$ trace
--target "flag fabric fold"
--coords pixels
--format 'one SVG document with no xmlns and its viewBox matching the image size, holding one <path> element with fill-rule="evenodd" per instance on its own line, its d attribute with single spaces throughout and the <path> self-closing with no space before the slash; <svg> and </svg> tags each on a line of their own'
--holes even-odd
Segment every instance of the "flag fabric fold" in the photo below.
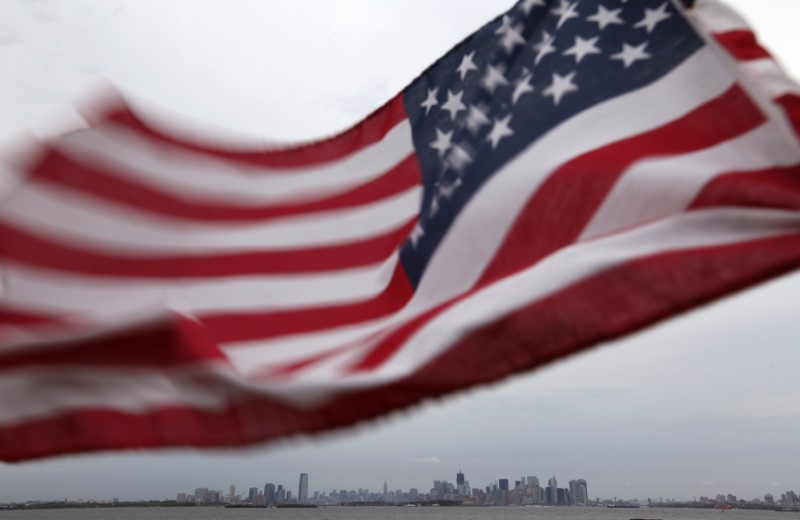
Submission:
<svg viewBox="0 0 800 520">
<path fill-rule="evenodd" d="M 136 114 L 120 96 L 84 110 L 89 127 L 42 142 L 3 166 L 3 176 L 16 182 L 0 199 L 0 459 L 14 461 L 84 451 L 175 446 L 214 447 L 240 445 L 342 427 L 465 388 L 497 380 L 634 331 L 717 298 L 800 267 L 800 87 L 787 78 L 743 21 L 719 1 L 699 0 L 690 9 L 677 0 L 523 0 L 452 49 L 393 99 L 356 126 L 330 139 L 293 147 L 244 152 L 202 145 L 162 131 Z"/>
</svg>

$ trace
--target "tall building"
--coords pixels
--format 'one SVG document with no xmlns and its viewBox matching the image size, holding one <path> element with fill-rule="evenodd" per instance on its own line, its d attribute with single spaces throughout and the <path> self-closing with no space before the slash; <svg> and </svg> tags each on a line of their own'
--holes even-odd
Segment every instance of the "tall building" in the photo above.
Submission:
<svg viewBox="0 0 800 520">
<path fill-rule="evenodd" d="M 196 488 L 194 494 L 195 498 L 195 502 L 200 503 L 206 503 L 208 499 L 208 488 Z"/>
<path fill-rule="evenodd" d="M 546 498 L 546 502 L 552 505 L 556 505 L 559 503 L 558 496 L 558 492 L 557 481 L 555 476 L 554 476 L 548 480 L 548 484 Z"/>
<path fill-rule="evenodd" d="M 534 502 L 540 502 L 540 486 L 538 477 L 534 476 L 527 476 L 526 479 L 527 490 L 526 491 L 529 497 L 531 497 Z"/>
<path fill-rule="evenodd" d="M 500 490 L 507 491 L 509 490 L 509 483 L 508 479 L 499 479 L 498 484 Z"/>
<path fill-rule="evenodd" d="M 231 484 L 229 490 L 229 500 L 232 501 L 233 501 L 234 498 L 236 493 L 235 492 L 236 488 L 235 484 Z"/>
<path fill-rule="evenodd" d="M 249 489 L 248 498 L 248 502 L 252 504 L 253 503 L 255 502 L 255 497 L 257 497 L 259 491 L 257 487 L 250 487 Z"/>
<path fill-rule="evenodd" d="M 465 476 L 461 469 L 458 470 L 456 481 L 456 492 L 465 497 L 471 496 L 469 482 L 465 480 Z"/>
<path fill-rule="evenodd" d="M 383 490 L 383 498 L 385 501 L 388 497 L 388 485 L 386 480 L 384 481 Z"/>
<path fill-rule="evenodd" d="M 589 501 L 587 484 L 584 479 L 578 479 L 569 481 L 569 488 L 572 505 L 586 507 Z"/>
<path fill-rule="evenodd" d="M 308 498 L 308 473 L 301 473 L 300 476 L 299 482 L 298 503 L 303 503 L 307 502 Z"/>
<path fill-rule="evenodd" d="M 276 486 L 272 483 L 266 483 L 264 487 L 264 493 L 265 505 L 271 505 L 275 503 L 276 495 Z"/>
</svg>

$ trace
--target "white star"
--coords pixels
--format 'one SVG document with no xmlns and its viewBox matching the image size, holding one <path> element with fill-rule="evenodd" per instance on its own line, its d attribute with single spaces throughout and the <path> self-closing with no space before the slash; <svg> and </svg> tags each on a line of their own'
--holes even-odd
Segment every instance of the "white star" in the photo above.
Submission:
<svg viewBox="0 0 800 520">
<path fill-rule="evenodd" d="M 501 44 L 508 54 L 512 54 L 511 53 L 513 49 L 516 45 L 525 45 L 526 41 L 519 31 L 514 28 L 510 28 L 501 36 Z"/>
<path fill-rule="evenodd" d="M 446 102 L 442 105 L 442 109 L 450 112 L 451 118 L 454 121 L 459 111 L 467 109 L 461 99 L 463 95 L 463 90 L 455 94 L 451 91 L 448 91 L 448 98 Z"/>
<path fill-rule="evenodd" d="M 430 109 L 438 104 L 437 96 L 438 92 L 438 87 L 436 88 L 428 90 L 428 94 L 426 100 L 419 106 L 425 108 L 425 114 L 427 115 Z"/>
<path fill-rule="evenodd" d="M 467 165 L 473 161 L 473 160 L 469 153 L 462 147 L 458 145 L 454 145 L 446 160 L 447 165 L 457 172 L 462 172 Z"/>
<path fill-rule="evenodd" d="M 578 88 L 572 81 L 576 74 L 575 72 L 574 72 L 566 76 L 562 76 L 556 73 L 553 74 L 553 80 L 550 86 L 543 91 L 543 95 L 553 97 L 555 105 L 558 105 L 563 96 L 571 92 L 577 91 Z"/>
<path fill-rule="evenodd" d="M 648 33 L 652 32 L 658 23 L 671 17 L 672 15 L 666 12 L 668 5 L 666 2 L 657 9 L 646 9 L 644 18 L 633 26 L 636 28 L 645 27 Z"/>
<path fill-rule="evenodd" d="M 576 36 L 574 45 L 563 53 L 563 55 L 574 55 L 577 64 L 586 56 L 590 54 L 601 54 L 600 49 L 595 46 L 600 37 L 591 38 L 593 39 L 585 40 L 578 36 Z"/>
<path fill-rule="evenodd" d="M 425 233 L 424 229 L 419 221 L 418 221 L 416 225 L 412 231 L 409 237 L 412 247 L 416 248 L 419 241 L 423 236 L 424 238 Z"/>
<path fill-rule="evenodd" d="M 599 5 L 597 13 L 587 18 L 587 21 L 595 22 L 599 25 L 599 29 L 602 30 L 607 26 L 611 24 L 617 24 L 624 25 L 624 21 L 619 16 L 623 9 L 618 9 L 612 10 L 606 9 L 603 5 Z"/>
<path fill-rule="evenodd" d="M 504 86 L 508 84 L 507 80 L 500 69 L 488 64 L 486 72 L 482 80 L 483 85 L 490 94 L 493 94 L 496 88 L 500 86 Z"/>
<path fill-rule="evenodd" d="M 553 44 L 555 37 L 550 35 L 547 31 L 543 31 L 542 36 L 542 40 L 538 43 L 533 46 L 533 50 L 537 51 L 537 55 L 535 60 L 535 64 L 538 64 L 544 56 L 551 53 L 557 51 Z"/>
<path fill-rule="evenodd" d="M 625 68 L 629 68 L 636 61 L 649 59 L 652 56 L 646 52 L 645 49 L 648 43 L 647 42 L 635 47 L 623 42 L 623 50 L 619 53 L 611 56 L 611 59 L 623 61 Z"/>
<path fill-rule="evenodd" d="M 500 120 L 495 119 L 494 125 L 487 137 L 486 140 L 492 142 L 492 148 L 495 149 L 502 138 L 514 135 L 513 130 L 508 126 L 511 119 L 511 114 Z"/>
<path fill-rule="evenodd" d="M 519 7 L 527 16 L 534 7 L 539 6 L 546 7 L 545 0 L 524 0 L 520 3 Z"/>
<path fill-rule="evenodd" d="M 439 209 L 439 202 L 440 195 L 437 193 L 435 193 L 432 198 L 429 213 L 429 217 L 433 217 L 438 213 Z"/>
<path fill-rule="evenodd" d="M 478 132 L 482 126 L 490 123 L 491 122 L 483 111 L 479 108 L 473 105 L 470 105 L 468 113 L 466 117 L 466 127 L 474 134 Z"/>
<path fill-rule="evenodd" d="M 436 140 L 431 143 L 429 147 L 436 149 L 439 153 L 439 157 L 442 158 L 447 151 L 452 145 L 452 139 L 453 131 L 447 132 L 443 132 L 437 128 L 436 131 L 437 136 Z"/>
<path fill-rule="evenodd" d="M 473 59 L 475 53 L 474 51 L 470 53 L 463 56 L 461 63 L 456 71 L 460 74 L 462 82 L 466 76 L 469 72 L 473 70 L 477 70 L 478 68 L 474 62 Z"/>
<path fill-rule="evenodd" d="M 456 189 L 462 185 L 462 182 L 460 178 L 458 178 L 454 181 L 446 185 L 442 183 L 439 187 L 439 198 L 444 198 L 449 200 L 452 196 Z"/>
<path fill-rule="evenodd" d="M 512 95 L 512 104 L 515 104 L 522 95 L 533 92 L 534 88 L 530 83 L 533 75 L 529 73 L 518 81 Z"/>
<path fill-rule="evenodd" d="M 501 21 L 501 26 L 496 29 L 495 34 L 499 34 L 501 35 L 505 34 L 508 30 L 512 29 L 511 22 L 512 24 L 512 19 L 509 15 L 504 15 Z"/>
<path fill-rule="evenodd" d="M 570 4 L 567 0 L 560 0 L 560 5 L 550 11 L 553 14 L 559 16 L 559 20 L 557 24 L 557 29 L 560 29 L 563 24 L 570 19 L 578 17 L 580 15 L 576 11 L 578 3 L 577 1 Z"/>
</svg>

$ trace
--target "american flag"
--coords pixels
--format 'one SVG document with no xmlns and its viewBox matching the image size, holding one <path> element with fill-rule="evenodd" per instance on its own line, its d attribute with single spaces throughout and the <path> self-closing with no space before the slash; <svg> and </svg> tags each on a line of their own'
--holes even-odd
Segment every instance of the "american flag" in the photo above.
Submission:
<svg viewBox="0 0 800 520">
<path fill-rule="evenodd" d="M 237 445 L 345 426 L 435 397 L 536 367 L 800 266 L 800 88 L 785 77 L 739 17 L 714 0 L 700 0 L 691 10 L 672 0 L 523 0 L 448 52 L 397 96 L 358 125 L 329 139 L 296 147 L 248 152 L 225 150 L 182 139 L 143 120 L 120 98 L 83 111 L 90 127 L 36 144 L 3 165 L 6 191 L 0 199 L 0 400 L 0 458 L 19 460 L 77 451 L 182 445 L 202 447 Z"/>
</svg>

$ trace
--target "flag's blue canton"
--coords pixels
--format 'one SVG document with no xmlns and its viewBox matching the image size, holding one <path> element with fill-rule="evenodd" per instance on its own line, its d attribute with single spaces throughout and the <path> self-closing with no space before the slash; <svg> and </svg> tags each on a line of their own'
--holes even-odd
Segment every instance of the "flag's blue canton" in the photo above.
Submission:
<svg viewBox="0 0 800 520">
<path fill-rule="evenodd" d="M 400 251 L 401 260 L 412 284 L 416 287 L 429 260 L 460 210 L 496 170 L 551 128 L 588 107 L 646 85 L 663 76 L 703 46 L 703 42 L 668 0 L 522 0 L 504 15 L 479 30 L 427 70 L 404 93 L 404 104 L 412 126 L 414 143 L 423 174 L 424 194 L 418 225 Z"/>
</svg>

